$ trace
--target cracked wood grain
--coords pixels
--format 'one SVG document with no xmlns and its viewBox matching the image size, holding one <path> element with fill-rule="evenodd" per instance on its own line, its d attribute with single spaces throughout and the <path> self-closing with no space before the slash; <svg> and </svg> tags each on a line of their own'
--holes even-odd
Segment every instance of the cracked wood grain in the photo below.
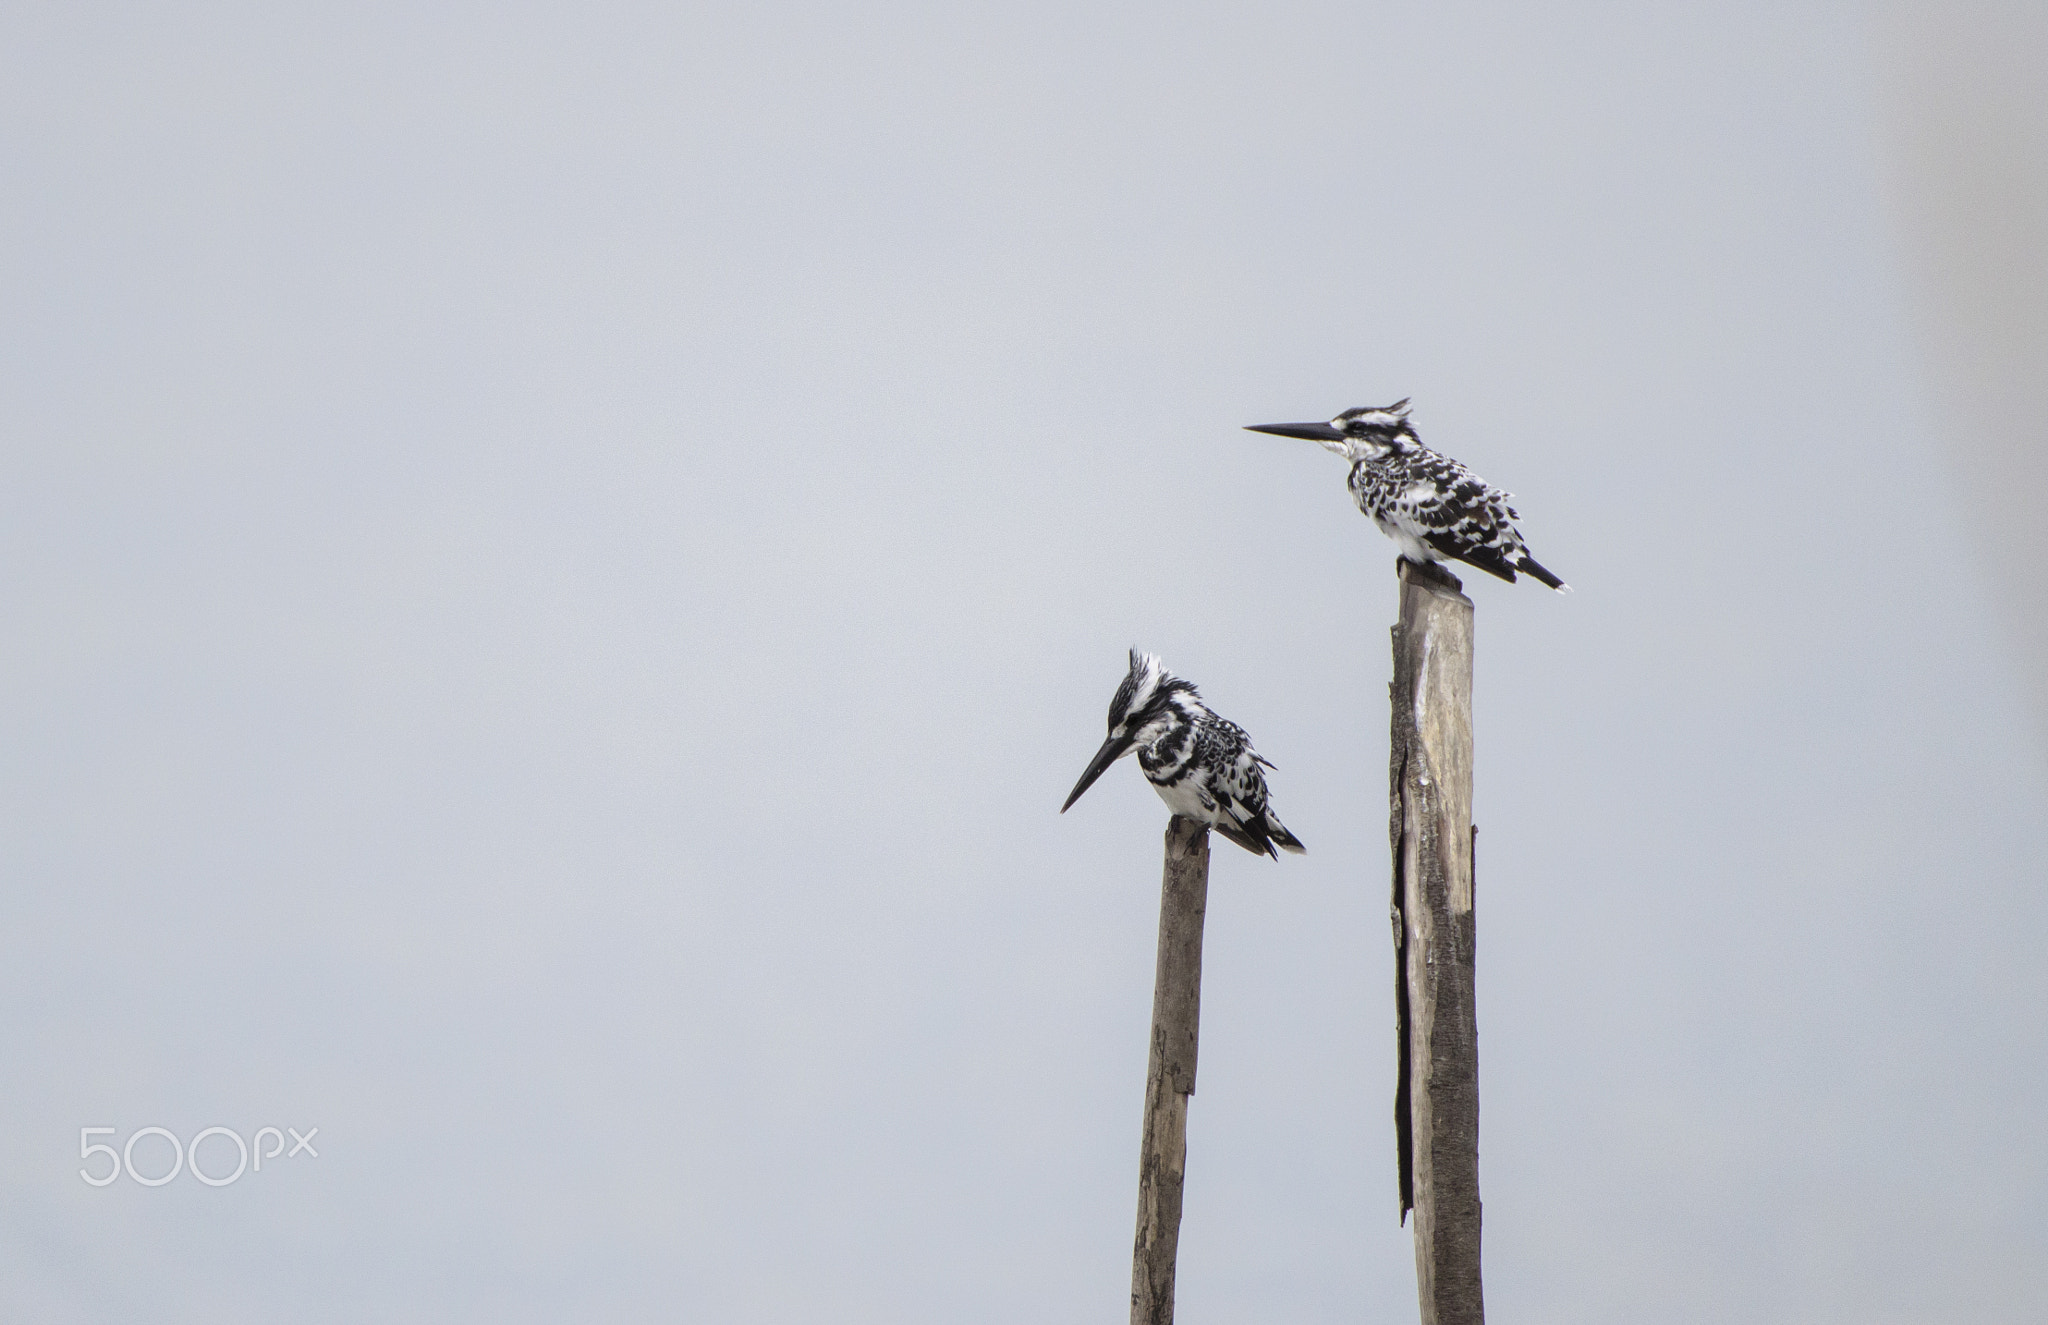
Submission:
<svg viewBox="0 0 2048 1325">
<path fill-rule="evenodd" d="M 1478 1099 L 1473 861 L 1471 689 L 1474 609 L 1455 578 L 1434 569 L 1414 570 L 1404 560 L 1401 570 L 1400 617 L 1393 631 L 1394 677 L 1391 690 L 1390 835 L 1393 859 L 1392 919 L 1396 948 L 1396 1009 L 1399 1050 L 1396 1108 L 1401 1214 L 1412 1211 L 1422 1325 L 1482 1325 L 1483 1315 L 1480 1264 L 1481 1209 L 1478 1185 Z"/>
<path fill-rule="evenodd" d="M 1141 1150 L 1139 1202 L 1131 1295 L 1131 1325 L 1169 1325 L 1173 1318 L 1176 1261 L 1185 1169 L 1188 1102 L 1195 1089 L 1203 931 L 1209 866 L 1209 829 L 1203 824 L 1175 815 L 1169 822 L 1166 835 L 1154 1003 Z"/>
</svg>

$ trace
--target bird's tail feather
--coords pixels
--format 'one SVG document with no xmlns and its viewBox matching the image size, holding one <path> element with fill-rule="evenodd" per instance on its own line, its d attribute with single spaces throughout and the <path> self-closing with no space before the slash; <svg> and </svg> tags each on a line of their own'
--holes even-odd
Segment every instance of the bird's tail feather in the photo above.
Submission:
<svg viewBox="0 0 2048 1325">
<path fill-rule="evenodd" d="M 1571 593 L 1569 585 L 1565 584 L 1562 580 L 1525 553 L 1516 564 L 1517 569 L 1535 578 L 1549 587 L 1561 593 Z"/>
</svg>

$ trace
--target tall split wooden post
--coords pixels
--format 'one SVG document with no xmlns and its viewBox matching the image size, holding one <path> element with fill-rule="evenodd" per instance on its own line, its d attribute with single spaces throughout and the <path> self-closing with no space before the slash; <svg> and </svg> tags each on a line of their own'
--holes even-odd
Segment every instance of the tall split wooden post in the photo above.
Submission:
<svg viewBox="0 0 2048 1325">
<path fill-rule="evenodd" d="M 1482 1325 L 1483 1315 L 1478 1147 L 1479 1110 L 1475 984 L 1474 829 L 1472 823 L 1472 736 L 1473 606 L 1453 576 L 1402 560 L 1399 619 L 1393 630 L 1394 679 L 1391 686 L 1390 829 L 1393 859 L 1392 917 L 1397 954 L 1396 993 L 1400 1051 L 1396 1113 L 1402 1215 L 1413 1210 L 1421 1325 Z"/>
<path fill-rule="evenodd" d="M 1202 947 L 1210 851 L 1208 825 L 1175 815 L 1167 826 L 1154 1000 L 1143 1129 L 1130 1319 L 1133 1325 L 1170 1325 L 1174 1314 L 1175 1272 L 1185 1170 L 1188 1099 L 1195 1090 Z"/>
</svg>

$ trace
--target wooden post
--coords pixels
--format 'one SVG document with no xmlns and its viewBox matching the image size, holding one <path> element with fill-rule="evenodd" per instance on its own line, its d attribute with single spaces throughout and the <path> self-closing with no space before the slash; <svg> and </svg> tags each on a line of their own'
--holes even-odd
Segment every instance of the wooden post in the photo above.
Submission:
<svg viewBox="0 0 2048 1325">
<path fill-rule="evenodd" d="M 1154 1000 L 1141 1153 L 1139 1197 L 1131 1299 L 1131 1325 L 1169 1325 L 1173 1318 L 1177 1243 L 1182 1211 L 1188 1101 L 1195 1088 L 1202 944 L 1210 852 L 1208 825 L 1175 815 L 1167 826 Z"/>
<path fill-rule="evenodd" d="M 1402 1216 L 1412 1209 L 1422 1325 L 1482 1325 L 1481 1271 L 1481 1207 L 1478 1184 L 1478 1097 L 1473 856 L 1471 686 L 1473 663 L 1473 604 L 1449 574 L 1400 561 L 1400 615 L 1393 633 L 1390 799 L 1397 1012 L 1400 1047 L 1396 1110 Z"/>
</svg>

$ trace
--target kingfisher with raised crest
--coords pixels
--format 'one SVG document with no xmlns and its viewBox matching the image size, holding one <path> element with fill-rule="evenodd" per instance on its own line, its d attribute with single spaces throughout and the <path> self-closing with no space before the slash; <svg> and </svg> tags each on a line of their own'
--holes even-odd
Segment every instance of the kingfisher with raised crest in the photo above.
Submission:
<svg viewBox="0 0 2048 1325">
<path fill-rule="evenodd" d="M 1298 423 L 1249 426 L 1247 430 L 1314 441 L 1349 461 L 1348 485 L 1360 510 L 1398 545 L 1401 558 L 1420 568 L 1433 569 L 1431 564 L 1458 560 L 1512 583 L 1521 572 L 1564 594 L 1570 587 L 1532 557 L 1513 522 L 1521 517 L 1509 503 L 1511 494 L 1490 485 L 1459 462 L 1423 446 L 1408 419 L 1410 400 L 1404 399 L 1390 406 L 1348 409 L 1327 423 Z"/>
<path fill-rule="evenodd" d="M 1115 693 L 1108 712 L 1108 736 L 1060 809 L 1063 814 L 1115 761 L 1135 751 L 1143 773 L 1172 813 L 1206 825 L 1250 852 L 1277 857 L 1276 848 L 1303 854 L 1305 848 L 1272 812 L 1262 769 L 1274 766 L 1256 753 L 1247 732 L 1209 709 L 1193 684 L 1168 672 L 1156 655 L 1130 650 L 1129 671 Z"/>
</svg>

